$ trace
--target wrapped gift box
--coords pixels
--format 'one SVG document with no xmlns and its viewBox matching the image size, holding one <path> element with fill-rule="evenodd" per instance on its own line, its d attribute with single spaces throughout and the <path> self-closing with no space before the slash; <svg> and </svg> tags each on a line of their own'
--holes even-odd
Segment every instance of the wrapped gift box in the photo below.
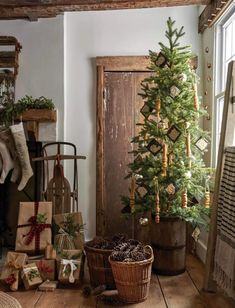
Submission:
<svg viewBox="0 0 235 308">
<path fill-rule="evenodd" d="M 55 235 L 54 240 L 54 245 L 56 249 L 56 252 L 59 253 L 63 251 L 64 250 L 75 250 L 75 247 L 74 238 L 67 233 L 62 229 L 59 229 L 59 234 Z"/>
<path fill-rule="evenodd" d="M 19 281 L 20 277 L 20 271 L 22 268 L 26 263 L 28 258 L 27 254 L 23 253 L 12 252 L 8 252 L 6 258 L 6 260 L 1 273 L 0 280 L 9 285 L 10 289 L 14 291 L 18 290 Z"/>
<path fill-rule="evenodd" d="M 25 288 L 27 290 L 35 288 L 40 284 L 43 282 L 38 269 L 35 263 L 29 263 L 31 264 L 24 265 L 22 271 L 22 277 Z"/>
<path fill-rule="evenodd" d="M 74 212 L 76 213 L 71 213 L 57 214 L 53 216 L 54 223 L 61 229 L 64 231 L 60 233 L 62 234 L 68 234 L 73 240 L 74 245 L 75 249 L 83 249 L 84 241 L 84 226 L 82 218 L 81 212 Z M 67 249 L 72 249 L 70 245 Z M 66 249 L 65 247 L 63 248 Z"/>
<path fill-rule="evenodd" d="M 45 259 L 52 260 L 54 259 L 55 261 L 56 257 L 56 251 L 53 245 L 49 244 L 46 246 L 45 253 Z"/>
<path fill-rule="evenodd" d="M 40 275 L 43 281 L 50 280 L 50 281 L 55 280 L 55 260 L 51 260 L 42 259 L 38 260 L 35 260 L 36 266 L 37 266 L 40 273 Z"/>
<path fill-rule="evenodd" d="M 21 202 L 19 209 L 18 224 L 17 229 L 15 250 L 18 251 L 26 252 L 30 254 L 35 254 L 41 252 L 43 252 L 48 244 L 51 244 L 52 232 L 51 234 L 52 211 L 52 202 Z"/>
<path fill-rule="evenodd" d="M 44 282 L 40 285 L 38 289 L 41 291 L 50 292 L 54 291 L 57 287 L 58 281 L 46 281 Z"/>
<path fill-rule="evenodd" d="M 81 262 L 82 250 L 64 250 L 57 260 L 58 275 L 58 279 L 61 283 L 66 284 L 78 284 L 80 280 L 80 274 Z"/>
</svg>

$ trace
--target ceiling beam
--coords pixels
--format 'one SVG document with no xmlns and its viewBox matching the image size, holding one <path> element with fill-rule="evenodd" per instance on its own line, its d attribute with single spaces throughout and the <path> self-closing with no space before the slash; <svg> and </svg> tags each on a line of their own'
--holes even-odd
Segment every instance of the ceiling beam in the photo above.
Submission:
<svg viewBox="0 0 235 308">
<path fill-rule="evenodd" d="M 195 5 L 209 4 L 211 0 L 128 0 L 62 0 L 58 0 L 54 1 L 50 0 L 23 0 L 19 1 L 13 0 L 0 0 L 0 19 L 11 19 L 26 18 L 33 14 L 39 18 L 56 16 L 63 13 L 63 12 L 80 11 L 107 10 L 124 9 L 143 8 L 166 7 L 174 6 Z"/>
<path fill-rule="evenodd" d="M 199 33 L 203 33 L 205 29 L 212 26 L 218 19 L 233 1 L 234 0 L 212 0 L 212 2 L 205 7 L 199 18 L 199 24 L 198 29 Z"/>
<path fill-rule="evenodd" d="M 121 0 L 0 0 L 0 6 L 29 6 L 46 5 L 44 6 L 51 5 L 55 6 L 60 5 L 81 5 L 98 4 L 113 3 L 113 5 L 118 5 L 118 3 L 128 2 L 133 5 L 141 5 L 150 4 L 151 2 L 156 6 L 175 6 L 179 5 L 202 4 L 208 4 L 212 1 L 208 0 L 131 0 L 127 1 Z"/>
</svg>

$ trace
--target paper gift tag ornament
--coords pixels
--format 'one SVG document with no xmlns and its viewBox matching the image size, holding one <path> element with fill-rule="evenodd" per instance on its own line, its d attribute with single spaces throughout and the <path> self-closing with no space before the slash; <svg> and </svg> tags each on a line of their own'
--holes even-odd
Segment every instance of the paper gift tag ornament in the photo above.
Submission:
<svg viewBox="0 0 235 308">
<path fill-rule="evenodd" d="M 168 129 L 168 122 L 164 119 L 165 120 L 161 120 L 158 124 L 158 128 L 163 130 Z"/>
<path fill-rule="evenodd" d="M 171 85 L 170 92 L 170 96 L 173 98 L 177 97 L 180 93 L 181 91 L 177 86 L 173 85 L 172 87 Z"/>
<path fill-rule="evenodd" d="M 154 139 L 153 138 L 147 146 L 147 149 L 154 155 L 156 155 L 161 151 L 162 147 L 162 145 L 156 140 Z"/>
<path fill-rule="evenodd" d="M 146 118 L 148 118 L 148 117 L 152 111 L 154 109 L 150 107 L 147 103 L 146 101 L 140 111 L 142 115 Z"/>
<path fill-rule="evenodd" d="M 181 133 L 178 128 L 174 125 L 172 126 L 171 126 L 169 130 L 167 132 L 167 136 L 174 142 L 176 142 L 179 137 L 180 137 Z"/>
<path fill-rule="evenodd" d="M 195 143 L 195 145 L 199 150 L 203 152 L 204 151 L 205 151 L 208 145 L 207 139 L 206 141 L 204 138 L 200 137 Z"/>
<path fill-rule="evenodd" d="M 164 54 L 163 55 L 160 51 L 156 59 L 155 64 L 156 66 L 163 67 L 166 65 L 168 60 L 167 59 Z"/>
<path fill-rule="evenodd" d="M 182 82 L 186 82 L 187 80 L 187 75 L 185 73 L 181 73 L 178 77 L 178 81 L 179 80 Z"/>
<path fill-rule="evenodd" d="M 175 186 L 171 183 L 167 186 L 166 190 L 169 195 L 171 195 L 175 194 Z"/>
<path fill-rule="evenodd" d="M 141 155 L 139 154 L 135 157 L 134 162 L 135 163 L 141 163 L 143 159 Z"/>
<path fill-rule="evenodd" d="M 138 186 L 136 190 L 138 194 L 139 194 L 141 198 L 144 198 L 148 192 L 148 190 L 143 186 Z"/>
</svg>

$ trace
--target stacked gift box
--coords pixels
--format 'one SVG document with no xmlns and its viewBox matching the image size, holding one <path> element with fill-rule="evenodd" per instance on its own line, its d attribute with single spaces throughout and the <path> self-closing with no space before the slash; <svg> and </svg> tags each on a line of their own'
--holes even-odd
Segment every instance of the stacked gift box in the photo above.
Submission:
<svg viewBox="0 0 235 308">
<path fill-rule="evenodd" d="M 59 214 L 52 216 L 52 202 L 20 202 L 15 248 L 15 252 L 8 251 L 5 262 L 0 276 L 0 280 L 5 284 L 8 285 L 10 290 L 14 291 L 18 290 L 18 285 L 23 284 L 26 290 L 39 287 L 42 290 L 49 290 L 55 288 L 57 278 L 61 284 L 78 284 L 80 280 L 81 266 L 81 261 L 83 254 L 84 236 L 83 229 L 83 225 L 81 213 L 71 213 Z M 55 231 L 53 237 L 51 230 Z"/>
</svg>

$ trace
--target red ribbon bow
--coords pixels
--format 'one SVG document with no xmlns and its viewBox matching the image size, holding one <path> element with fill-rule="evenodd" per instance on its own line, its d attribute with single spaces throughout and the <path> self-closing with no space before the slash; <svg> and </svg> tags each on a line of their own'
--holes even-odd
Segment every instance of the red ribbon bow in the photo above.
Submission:
<svg viewBox="0 0 235 308">
<path fill-rule="evenodd" d="M 37 262 L 37 266 L 40 272 L 45 273 L 52 273 L 53 271 L 53 269 L 46 265 L 45 262 L 44 262 L 41 260 Z"/>
<path fill-rule="evenodd" d="M 44 229 L 52 227 L 51 226 L 51 224 L 41 224 L 37 222 L 37 218 L 39 202 L 35 202 L 34 206 L 35 208 L 35 215 L 31 216 L 28 220 L 29 224 L 22 225 L 18 225 L 17 228 L 31 226 L 30 231 L 26 234 L 23 236 L 26 237 L 25 244 L 28 245 L 32 242 L 35 237 L 35 252 L 38 253 L 40 249 L 40 234 Z"/>
<path fill-rule="evenodd" d="M 16 279 L 14 274 L 11 274 L 10 276 L 5 279 L 5 283 L 11 286 L 15 281 L 16 283 Z"/>
</svg>

